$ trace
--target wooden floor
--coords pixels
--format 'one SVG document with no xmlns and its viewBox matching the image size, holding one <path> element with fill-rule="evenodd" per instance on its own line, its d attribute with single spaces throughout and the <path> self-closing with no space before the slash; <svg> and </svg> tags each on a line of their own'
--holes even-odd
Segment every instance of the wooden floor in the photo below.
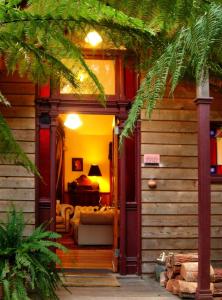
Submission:
<svg viewBox="0 0 222 300">
<path fill-rule="evenodd" d="M 56 251 L 57 255 L 58 255 L 62 262 L 62 268 L 67 269 L 105 269 L 112 270 L 112 249 L 71 249 L 67 251 L 69 252 L 64 253 L 63 251 L 59 250 Z"/>
</svg>

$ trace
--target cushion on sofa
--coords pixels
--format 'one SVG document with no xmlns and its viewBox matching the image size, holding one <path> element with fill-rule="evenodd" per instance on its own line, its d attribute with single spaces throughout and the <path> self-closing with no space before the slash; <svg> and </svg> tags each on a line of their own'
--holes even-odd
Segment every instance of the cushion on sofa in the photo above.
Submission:
<svg viewBox="0 0 222 300">
<path fill-rule="evenodd" d="M 83 212 L 93 212 L 98 210 L 98 206 L 76 206 L 75 209 L 74 218 L 73 216 L 72 221 L 77 220 L 81 219 L 80 218 L 80 213 Z"/>
<path fill-rule="evenodd" d="M 81 212 L 80 215 L 80 223 L 86 225 L 108 225 L 113 224 L 113 212 Z"/>
</svg>

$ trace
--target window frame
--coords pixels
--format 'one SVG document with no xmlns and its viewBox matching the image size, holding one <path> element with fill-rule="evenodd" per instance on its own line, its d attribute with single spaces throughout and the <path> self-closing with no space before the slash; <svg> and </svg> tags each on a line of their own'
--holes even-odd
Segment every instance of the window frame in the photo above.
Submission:
<svg viewBox="0 0 222 300">
<path fill-rule="evenodd" d="M 85 60 L 86 59 L 105 60 L 114 60 L 115 62 L 115 94 L 113 95 L 106 95 L 107 101 L 111 101 L 126 100 L 124 86 L 124 68 L 123 57 L 125 53 L 125 52 L 117 50 L 113 51 L 104 51 L 96 50 L 92 51 L 86 50 L 84 51 L 83 51 Z M 60 82 L 55 82 L 57 83 L 51 83 L 51 97 L 54 98 L 64 100 L 93 101 L 98 101 L 98 94 L 85 94 L 81 95 L 77 94 L 61 94 L 60 91 Z"/>
<path fill-rule="evenodd" d="M 218 184 L 222 183 L 222 174 L 211 174 L 210 172 L 211 182 L 211 183 L 215 183 Z M 222 127 L 222 121 L 211 121 L 210 124 L 210 130 L 214 129 L 212 128 Z M 210 156 L 211 154 L 211 147 L 210 149 Z M 210 159 L 211 161 L 211 156 Z"/>
</svg>

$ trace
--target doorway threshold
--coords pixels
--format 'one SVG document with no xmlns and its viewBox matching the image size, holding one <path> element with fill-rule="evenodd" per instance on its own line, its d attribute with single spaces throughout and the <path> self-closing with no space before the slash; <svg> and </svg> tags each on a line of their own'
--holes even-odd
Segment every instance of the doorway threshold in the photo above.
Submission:
<svg viewBox="0 0 222 300">
<path fill-rule="evenodd" d="M 56 269 L 60 270 L 65 273 L 76 274 L 117 274 L 118 277 L 118 273 L 112 273 L 114 272 L 110 269 L 96 269 L 88 268 L 84 269 L 72 268 L 58 268 Z"/>
<path fill-rule="evenodd" d="M 60 259 L 62 263 L 61 266 L 57 265 L 58 269 L 59 268 L 68 269 L 108 269 L 112 270 L 112 261 L 113 253 L 112 249 L 103 250 L 83 249 L 70 249 L 65 253 L 61 250 L 57 250 L 56 253 Z"/>
</svg>

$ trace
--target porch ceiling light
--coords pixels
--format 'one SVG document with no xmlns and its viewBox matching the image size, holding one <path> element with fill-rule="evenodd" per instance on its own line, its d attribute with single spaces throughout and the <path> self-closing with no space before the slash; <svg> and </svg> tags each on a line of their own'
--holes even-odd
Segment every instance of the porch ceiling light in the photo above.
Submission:
<svg viewBox="0 0 222 300">
<path fill-rule="evenodd" d="M 64 123 L 64 125 L 68 128 L 72 129 L 76 129 L 82 125 L 82 122 L 80 118 L 77 114 L 68 114 L 66 119 Z"/>
<path fill-rule="evenodd" d="M 95 31 L 90 31 L 86 36 L 85 38 L 85 42 L 90 44 L 90 45 L 94 47 L 101 43 L 102 42 L 102 38 L 99 34 L 99 33 Z"/>
</svg>

